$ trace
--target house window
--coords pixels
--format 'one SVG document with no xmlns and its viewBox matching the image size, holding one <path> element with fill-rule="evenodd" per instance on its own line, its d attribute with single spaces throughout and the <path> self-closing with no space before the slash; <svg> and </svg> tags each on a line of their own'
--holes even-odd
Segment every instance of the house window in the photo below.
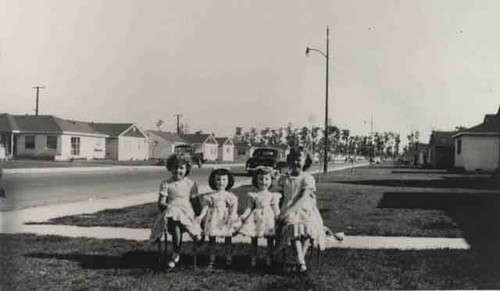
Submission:
<svg viewBox="0 0 500 291">
<path fill-rule="evenodd" d="M 57 136 L 47 136 L 46 144 L 46 148 L 49 149 L 57 149 Z"/>
<path fill-rule="evenodd" d="M 460 155 L 461 153 L 462 142 L 461 139 L 458 139 L 457 142 L 457 155 Z"/>
<path fill-rule="evenodd" d="M 226 154 L 230 154 L 230 149 L 228 146 L 226 149 Z"/>
<path fill-rule="evenodd" d="M 35 136 L 31 135 L 32 136 L 25 136 L 25 149 L 35 149 Z"/>
<path fill-rule="evenodd" d="M 244 149 L 239 149 L 238 148 L 237 153 L 239 156 L 246 155 L 246 150 Z"/>
<path fill-rule="evenodd" d="M 71 155 L 76 156 L 80 155 L 80 137 L 71 137 Z"/>
</svg>

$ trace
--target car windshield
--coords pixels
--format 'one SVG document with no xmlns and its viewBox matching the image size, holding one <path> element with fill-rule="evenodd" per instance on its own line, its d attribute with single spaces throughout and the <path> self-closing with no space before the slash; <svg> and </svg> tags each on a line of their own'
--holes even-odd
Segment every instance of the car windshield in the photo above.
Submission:
<svg viewBox="0 0 500 291">
<path fill-rule="evenodd" d="M 278 150 L 268 149 L 256 149 L 253 154 L 254 157 L 277 157 Z"/>
</svg>

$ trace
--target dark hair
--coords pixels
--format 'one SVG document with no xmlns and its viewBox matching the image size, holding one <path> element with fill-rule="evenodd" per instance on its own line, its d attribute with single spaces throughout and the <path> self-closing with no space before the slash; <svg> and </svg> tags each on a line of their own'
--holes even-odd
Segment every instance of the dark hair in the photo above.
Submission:
<svg viewBox="0 0 500 291">
<path fill-rule="evenodd" d="M 166 167 L 168 171 L 172 171 L 177 167 L 181 166 L 182 165 L 186 165 L 186 172 L 185 176 L 188 176 L 190 173 L 192 163 L 191 159 L 189 155 L 184 153 L 176 153 L 169 156 L 166 162 Z"/>
<path fill-rule="evenodd" d="M 216 185 L 216 176 L 228 176 L 228 186 L 227 184 L 225 191 L 229 190 L 233 187 L 235 180 L 234 181 L 234 176 L 228 169 L 222 168 L 218 168 L 220 169 L 215 169 L 210 173 L 209 178 L 209 185 L 211 189 L 215 190 L 219 190 Z"/>
<path fill-rule="evenodd" d="M 270 167 L 264 167 L 260 166 L 253 172 L 252 181 L 252 185 L 257 188 L 259 188 L 258 185 L 257 180 L 259 175 L 265 175 L 270 174 L 272 179 L 272 183 L 270 187 L 271 187 L 274 185 L 275 181 L 274 169 Z"/>
<path fill-rule="evenodd" d="M 310 153 L 302 147 L 294 147 L 293 149 L 292 147 L 287 157 L 287 163 L 290 164 L 295 160 L 302 155 L 305 155 L 305 163 L 302 170 L 305 171 L 311 167 L 313 161 L 311 153 Z"/>
</svg>

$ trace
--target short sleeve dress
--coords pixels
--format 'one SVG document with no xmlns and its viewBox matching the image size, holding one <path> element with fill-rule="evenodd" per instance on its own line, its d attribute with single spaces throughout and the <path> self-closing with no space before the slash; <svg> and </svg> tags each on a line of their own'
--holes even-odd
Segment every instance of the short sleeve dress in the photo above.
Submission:
<svg viewBox="0 0 500 291">
<path fill-rule="evenodd" d="M 238 217 L 237 215 L 238 199 L 233 193 L 226 191 L 219 191 L 211 194 L 204 195 L 201 201 L 203 206 L 208 206 L 207 212 L 203 220 L 203 231 L 204 235 L 219 237 L 225 237 L 232 236 L 236 229 L 240 227 Z"/>
<path fill-rule="evenodd" d="M 163 236 L 164 232 L 166 228 L 169 232 L 174 231 L 167 228 L 168 222 L 170 220 L 180 223 L 182 231 L 186 231 L 193 236 L 201 235 L 201 228 L 195 219 L 195 214 L 191 202 L 191 198 L 196 197 L 198 193 L 197 183 L 186 177 L 177 181 L 171 178 L 160 182 L 160 196 L 166 197 L 168 205 L 167 208 L 156 217 L 154 224 L 152 228 L 150 240 L 155 241 Z"/>
<path fill-rule="evenodd" d="M 238 233 L 252 237 L 275 237 L 276 226 L 275 221 L 276 219 L 273 208 L 275 206 L 279 208 L 279 202 L 282 195 L 279 193 L 271 192 L 267 190 L 256 192 L 249 192 L 247 195 L 247 204 L 252 210 L 248 217 L 244 221 L 242 226 Z"/>
<path fill-rule="evenodd" d="M 310 238 L 314 240 L 314 245 L 323 251 L 326 237 L 322 218 L 317 207 L 315 192 L 316 190 L 314 177 L 307 173 L 302 173 L 296 177 L 288 174 L 281 176 L 278 182 L 278 187 L 282 188 L 283 192 L 283 198 L 280 215 L 278 221 L 278 229 L 280 240 L 280 248 L 287 246 L 292 241 L 299 238 Z"/>
</svg>

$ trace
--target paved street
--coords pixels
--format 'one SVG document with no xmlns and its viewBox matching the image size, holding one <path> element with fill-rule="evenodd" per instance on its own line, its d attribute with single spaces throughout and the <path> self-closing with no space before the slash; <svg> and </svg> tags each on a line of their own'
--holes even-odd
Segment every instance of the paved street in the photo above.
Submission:
<svg viewBox="0 0 500 291">
<path fill-rule="evenodd" d="M 5 174 L 0 182 L 6 193 L 6 197 L 0 201 L 0 211 L 5 211 L 37 206 L 71 202 L 92 199 L 131 195 L 153 191 L 157 191 L 160 181 L 168 176 L 167 170 L 163 167 L 126 167 L 107 170 L 86 171 L 80 167 L 81 171 L 69 172 L 60 171 L 40 173 Z M 202 185 L 207 183 L 208 175 L 212 168 L 208 165 L 201 168 L 193 168 L 191 178 L 197 181 Z M 245 169 L 241 166 L 230 168 L 236 173 L 243 174 Z M 242 179 L 241 175 L 237 175 L 236 179 Z"/>
<path fill-rule="evenodd" d="M 53 169 L 25 169 L 24 173 L 5 174 L 0 182 L 0 186 L 6 190 L 6 197 L 0 201 L 0 211 L 6 211 L 38 206 L 65 203 L 93 199 L 116 197 L 157 191 L 159 183 L 162 179 L 168 177 L 168 173 L 164 167 L 137 167 L 126 167 L 102 168 L 90 171 L 85 168 Z M 212 169 L 212 165 L 206 165 L 200 169 L 195 167 L 192 171 L 191 177 L 201 185 L 207 184 L 208 175 Z M 245 171 L 242 165 L 228 165 L 236 175 L 237 181 L 245 179 Z M 348 166 L 349 164 L 338 163 L 330 165 L 331 169 Z M 317 170 L 320 165 L 314 165 L 311 170 Z"/>
</svg>

